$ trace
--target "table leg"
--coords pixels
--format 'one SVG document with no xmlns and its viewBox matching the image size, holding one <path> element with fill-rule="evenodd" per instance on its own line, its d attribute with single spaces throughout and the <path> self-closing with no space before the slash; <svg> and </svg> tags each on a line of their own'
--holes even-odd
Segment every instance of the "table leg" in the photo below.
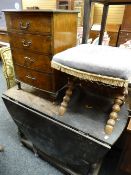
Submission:
<svg viewBox="0 0 131 175">
<path fill-rule="evenodd" d="M 119 96 L 116 97 L 114 103 L 113 108 L 112 106 L 112 110 L 109 116 L 109 119 L 106 124 L 105 129 L 105 133 L 109 135 L 112 134 L 116 121 L 118 117 L 118 113 L 120 110 L 121 106 L 125 101 L 125 97 L 127 96 L 128 92 L 128 88 L 126 88 L 123 90 L 123 94 Z"/>
<path fill-rule="evenodd" d="M 84 0 L 84 9 L 83 24 L 83 31 L 82 44 L 88 43 L 87 42 L 88 37 L 89 38 L 90 24 L 90 20 L 91 6 L 91 1 L 89 0 Z"/>
<path fill-rule="evenodd" d="M 63 96 L 63 100 L 60 107 L 59 111 L 59 115 L 63 116 L 67 109 L 69 101 L 70 101 L 70 96 L 71 98 L 73 88 L 74 86 L 73 85 L 73 81 L 69 81 L 68 84 L 68 90 L 67 88 L 66 93 L 64 97 Z"/>
<path fill-rule="evenodd" d="M 103 40 L 103 37 L 105 29 L 107 17 L 109 6 L 108 4 L 104 4 L 102 17 L 101 26 L 100 34 L 99 41 L 99 45 L 101 45 Z"/>
</svg>

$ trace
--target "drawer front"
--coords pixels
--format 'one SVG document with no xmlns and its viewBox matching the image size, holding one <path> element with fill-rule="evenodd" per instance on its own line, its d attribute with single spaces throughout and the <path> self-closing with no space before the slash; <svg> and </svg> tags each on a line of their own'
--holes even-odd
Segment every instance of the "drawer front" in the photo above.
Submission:
<svg viewBox="0 0 131 175">
<path fill-rule="evenodd" d="M 30 52 L 29 51 L 25 52 L 24 50 L 20 49 L 12 49 L 13 60 L 15 64 L 16 64 L 27 67 L 33 69 L 43 72 L 50 73 L 54 70 L 51 67 L 51 56 L 46 55 L 42 54 L 38 54 Z"/>
<path fill-rule="evenodd" d="M 117 44 L 118 34 L 117 32 L 108 32 L 110 39 L 109 45 L 112 46 L 116 47 Z"/>
<path fill-rule="evenodd" d="M 53 74 L 50 74 L 52 75 L 42 73 L 35 71 L 19 66 L 15 65 L 14 67 L 15 69 L 16 79 L 32 86 L 42 90 L 49 91 L 51 92 L 52 90 Z"/>
<path fill-rule="evenodd" d="M 116 46 L 117 42 L 118 33 L 116 32 L 108 32 L 110 39 L 109 45 L 112 46 Z M 91 31 L 90 34 L 90 38 L 94 39 L 93 40 L 97 38 L 98 36 L 99 38 L 99 32 L 97 31 L 93 32 L 95 31 Z"/>
<path fill-rule="evenodd" d="M 118 46 L 121 44 L 125 43 L 126 41 L 131 40 L 131 32 L 123 32 L 121 31 L 119 35 Z"/>
<path fill-rule="evenodd" d="M 38 14 L 34 13 L 10 13 L 12 14 L 6 13 L 7 28 L 12 31 L 13 30 L 25 32 L 32 33 L 51 33 L 51 14 L 49 13 L 36 13 Z"/>
<path fill-rule="evenodd" d="M 34 35 L 28 34 L 23 34 L 19 33 L 19 34 L 14 33 L 10 33 L 10 41 L 11 47 L 25 49 L 32 51 L 39 52 L 47 54 L 51 54 L 51 36 Z"/>
</svg>

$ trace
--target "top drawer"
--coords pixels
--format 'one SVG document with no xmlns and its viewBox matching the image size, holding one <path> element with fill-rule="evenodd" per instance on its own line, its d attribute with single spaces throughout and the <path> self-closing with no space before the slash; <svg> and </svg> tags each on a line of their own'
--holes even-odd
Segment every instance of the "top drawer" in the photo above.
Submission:
<svg viewBox="0 0 131 175">
<path fill-rule="evenodd" d="M 21 13 L 23 12 L 19 13 L 15 13 L 16 12 L 12 13 L 5 13 L 6 19 L 7 27 L 9 31 L 21 31 L 29 33 L 51 33 L 51 14 L 49 13 Z"/>
</svg>

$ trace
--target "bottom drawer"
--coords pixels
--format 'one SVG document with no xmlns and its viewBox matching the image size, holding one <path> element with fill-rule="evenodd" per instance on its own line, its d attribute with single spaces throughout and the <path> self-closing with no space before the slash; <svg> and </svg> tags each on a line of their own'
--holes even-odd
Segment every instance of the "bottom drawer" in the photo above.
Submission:
<svg viewBox="0 0 131 175">
<path fill-rule="evenodd" d="M 48 74 L 42 73 L 32 70 L 31 70 L 27 68 L 22 67 L 17 65 L 15 65 L 15 69 L 16 79 L 30 85 L 39 89 L 52 92 L 53 90 L 53 74 Z"/>
</svg>

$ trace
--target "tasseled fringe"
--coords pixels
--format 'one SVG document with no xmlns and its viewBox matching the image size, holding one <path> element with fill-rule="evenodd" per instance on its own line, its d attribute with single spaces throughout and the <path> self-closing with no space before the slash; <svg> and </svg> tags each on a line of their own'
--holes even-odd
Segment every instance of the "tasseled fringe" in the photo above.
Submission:
<svg viewBox="0 0 131 175">
<path fill-rule="evenodd" d="M 51 62 L 51 67 L 55 69 L 60 70 L 62 72 L 64 72 L 73 76 L 77 77 L 81 79 L 92 81 L 99 82 L 109 85 L 120 87 L 128 87 L 128 80 L 126 80 L 118 78 L 111 77 L 99 75 L 87 72 L 82 71 L 68 67 L 54 61 Z"/>
</svg>

